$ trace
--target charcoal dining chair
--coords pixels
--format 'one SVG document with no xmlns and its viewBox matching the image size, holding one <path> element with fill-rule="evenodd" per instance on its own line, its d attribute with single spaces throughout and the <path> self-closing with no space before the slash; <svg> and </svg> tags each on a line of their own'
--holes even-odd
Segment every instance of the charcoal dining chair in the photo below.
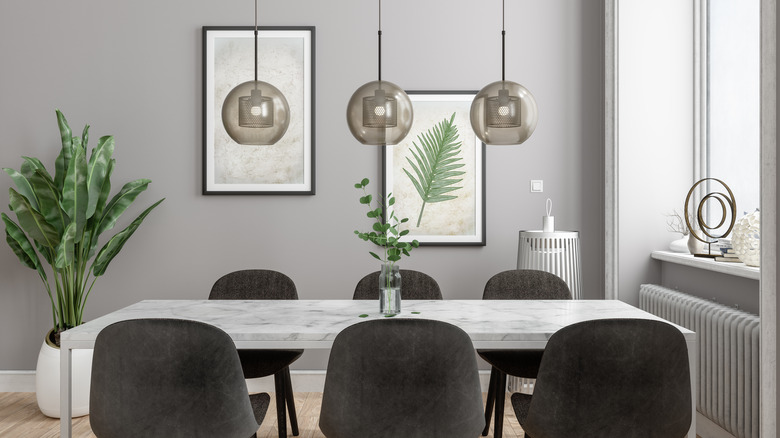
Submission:
<svg viewBox="0 0 780 438">
<path fill-rule="evenodd" d="M 604 319 L 581 322 L 564 327 L 549 338 L 539 370 L 533 395 L 514 393 L 511 398 L 515 413 L 527 437 L 540 438 L 598 437 L 603 438 L 681 438 L 687 434 L 692 420 L 692 401 L 688 352 L 684 335 L 675 327 L 663 321 L 639 319 Z"/>
<path fill-rule="evenodd" d="M 265 393 L 248 396 L 240 362 L 232 339 L 221 329 L 201 322 L 173 319 L 136 319 L 118 322 L 108 326 L 99 333 L 95 341 L 91 377 L 89 419 L 92 431 L 99 438 L 134 438 L 205 437 L 248 438 L 256 433 L 270 402 L 270 396 Z"/>
<path fill-rule="evenodd" d="M 401 291 L 402 299 L 409 300 L 442 300 L 442 294 L 439 286 L 435 279 L 425 273 L 413 270 L 400 269 L 401 281 Z M 357 283 L 353 296 L 353 300 L 379 300 L 379 276 L 380 272 L 376 271 L 365 276 Z"/>
<path fill-rule="evenodd" d="M 336 336 L 331 350 L 323 393 L 319 423 L 321 431 L 327 438 L 474 438 L 478 436 L 484 424 L 480 383 L 473 345 L 468 335 L 461 329 L 445 322 L 422 319 L 381 318 L 349 326 Z"/>
<path fill-rule="evenodd" d="M 287 437 L 287 414 L 289 414 L 290 426 L 293 435 L 297 437 L 299 433 L 289 366 L 302 355 L 303 349 L 293 349 L 289 350 L 238 350 L 245 378 L 258 378 L 273 375 L 275 384 L 275 395 L 279 438 Z M 293 280 L 284 274 L 273 270 L 252 269 L 235 271 L 225 275 L 215 282 L 210 292 L 209 299 L 228 300 L 298 300 L 297 290 Z"/>
<path fill-rule="evenodd" d="M 531 379 L 535 378 L 541 361 L 543 350 L 478 350 L 478 354 L 491 365 L 491 372 L 486 403 L 485 416 L 485 427 L 481 435 L 486 436 L 489 431 L 493 406 L 495 406 L 494 438 L 502 438 L 505 397 L 505 389 L 508 375 Z M 483 300 L 498 300 L 502 299 L 523 300 L 561 300 L 573 298 L 567 285 L 560 277 L 544 271 L 534 270 L 507 270 L 494 275 L 486 283 L 483 294 Z"/>
</svg>

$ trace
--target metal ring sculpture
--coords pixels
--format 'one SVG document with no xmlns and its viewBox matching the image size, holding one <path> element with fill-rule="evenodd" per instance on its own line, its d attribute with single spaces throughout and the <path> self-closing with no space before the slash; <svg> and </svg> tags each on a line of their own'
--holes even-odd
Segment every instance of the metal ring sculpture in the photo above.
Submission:
<svg viewBox="0 0 780 438">
<path fill-rule="evenodd" d="M 689 206 L 689 202 L 692 195 L 697 186 L 706 181 L 710 180 L 715 181 L 722 185 L 728 193 L 728 196 L 721 192 L 711 192 L 705 195 L 699 203 L 697 210 L 696 219 L 700 230 L 703 235 L 715 240 L 726 237 L 732 230 L 735 224 L 736 216 L 736 201 L 730 188 L 721 180 L 714 178 L 704 178 L 695 183 L 688 192 L 685 202 L 685 218 L 686 224 L 692 236 L 698 240 L 705 243 L 713 243 L 698 235 L 690 223 Z M 717 200 L 722 210 L 722 215 L 718 224 L 714 226 L 710 226 L 705 220 L 702 215 L 703 207 L 710 200 Z M 729 207 L 731 219 L 728 229 L 723 233 L 719 235 L 715 235 L 710 232 L 721 227 L 725 223 L 728 216 L 727 206 Z"/>
</svg>

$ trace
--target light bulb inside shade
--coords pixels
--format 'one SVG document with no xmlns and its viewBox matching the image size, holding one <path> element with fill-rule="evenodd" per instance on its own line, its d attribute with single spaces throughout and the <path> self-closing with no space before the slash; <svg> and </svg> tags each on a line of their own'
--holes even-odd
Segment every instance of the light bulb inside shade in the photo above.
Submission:
<svg viewBox="0 0 780 438">
<path fill-rule="evenodd" d="M 507 106 L 500 106 L 498 110 L 498 114 L 502 116 L 507 116 L 509 113 L 509 107 Z"/>
<path fill-rule="evenodd" d="M 254 116 L 258 116 L 260 115 L 262 111 L 260 106 L 252 106 L 250 110 L 250 113 Z"/>
<path fill-rule="evenodd" d="M 375 106 L 374 110 L 374 114 L 378 116 L 384 116 L 386 112 L 385 107 L 383 106 Z"/>
</svg>

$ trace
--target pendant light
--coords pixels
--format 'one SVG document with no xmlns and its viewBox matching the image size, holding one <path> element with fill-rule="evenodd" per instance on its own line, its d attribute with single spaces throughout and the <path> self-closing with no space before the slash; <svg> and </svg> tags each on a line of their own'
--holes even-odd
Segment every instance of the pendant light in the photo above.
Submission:
<svg viewBox="0 0 780 438">
<path fill-rule="evenodd" d="M 351 132 L 355 138 L 363 144 L 370 145 L 391 145 L 399 143 L 410 131 L 413 119 L 413 111 L 411 101 L 406 93 L 399 87 L 391 82 L 383 81 L 381 75 L 381 0 L 379 1 L 378 58 L 378 80 L 367 83 L 357 89 L 350 99 L 347 109 L 347 121 Z"/>
<path fill-rule="evenodd" d="M 232 89 L 225 99 L 222 108 L 222 122 L 229 136 L 238 143 L 244 145 L 272 145 L 279 141 L 284 135 L 289 125 L 290 117 L 290 112 L 288 103 L 281 91 L 269 83 L 258 80 L 258 36 L 257 13 L 257 0 L 255 0 L 254 57 L 254 80 L 242 83 Z"/>
<path fill-rule="evenodd" d="M 517 83 L 505 80 L 505 0 L 502 0 L 502 80 L 487 85 L 476 95 L 471 105 L 470 116 L 471 125 L 475 133 L 485 144 L 494 145 L 513 145 L 522 143 L 530 137 L 536 126 L 538 115 L 536 102 L 532 94 L 524 87 Z"/>
</svg>

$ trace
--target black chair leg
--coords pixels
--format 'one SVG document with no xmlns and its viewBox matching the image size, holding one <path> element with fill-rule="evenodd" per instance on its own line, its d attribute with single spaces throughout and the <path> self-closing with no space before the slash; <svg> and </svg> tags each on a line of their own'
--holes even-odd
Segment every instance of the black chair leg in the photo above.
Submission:
<svg viewBox="0 0 780 438">
<path fill-rule="evenodd" d="M 298 436 L 299 432 L 293 392 L 291 381 L 290 371 L 289 367 L 285 367 L 284 371 L 285 377 L 285 394 L 287 409 L 289 415 L 292 434 L 294 436 Z"/>
<path fill-rule="evenodd" d="M 277 412 L 277 423 L 279 438 L 286 438 L 287 434 L 286 427 L 287 420 L 286 415 L 285 385 L 284 378 L 284 371 L 274 374 L 275 390 L 275 396 Z"/>
<path fill-rule="evenodd" d="M 503 422 L 504 410 L 506 395 L 506 391 L 507 375 L 501 371 L 497 371 L 498 373 L 497 384 L 495 394 L 495 412 L 494 431 L 493 438 L 502 438 Z"/>
<path fill-rule="evenodd" d="M 488 435 L 491 422 L 492 418 L 492 414 L 495 398 L 495 390 L 497 383 L 497 375 L 498 371 L 495 367 L 491 367 L 491 371 L 486 402 L 485 415 L 485 427 L 482 432 L 482 436 L 486 436 Z"/>
</svg>

